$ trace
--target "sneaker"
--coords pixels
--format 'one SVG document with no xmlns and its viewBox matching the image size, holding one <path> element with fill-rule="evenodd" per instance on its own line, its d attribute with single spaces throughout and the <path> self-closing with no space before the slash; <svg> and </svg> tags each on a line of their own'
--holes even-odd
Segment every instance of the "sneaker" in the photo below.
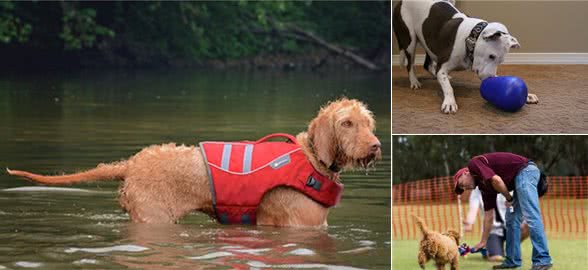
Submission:
<svg viewBox="0 0 588 270">
<path fill-rule="evenodd" d="M 549 264 L 545 265 L 533 265 L 531 269 L 532 270 L 546 270 L 550 269 L 553 265 L 552 264 Z"/>
<path fill-rule="evenodd" d="M 513 265 L 499 264 L 501 265 L 495 265 L 491 268 L 494 269 L 512 269 L 520 267 L 521 266 Z M 537 269 L 532 269 L 535 270 Z"/>
</svg>

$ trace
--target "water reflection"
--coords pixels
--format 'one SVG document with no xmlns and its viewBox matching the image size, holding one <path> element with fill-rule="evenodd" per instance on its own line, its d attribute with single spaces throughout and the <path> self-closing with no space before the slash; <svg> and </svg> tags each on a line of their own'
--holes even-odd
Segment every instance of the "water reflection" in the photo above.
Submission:
<svg viewBox="0 0 588 270">
<path fill-rule="evenodd" d="M 314 265 L 321 264 L 327 266 L 338 262 L 332 256 L 337 253 L 336 238 L 330 235 L 326 229 L 296 229 L 265 227 L 260 226 L 254 227 L 222 226 L 164 225 L 138 224 L 128 223 L 122 233 L 124 237 L 123 242 L 134 243 L 130 245 L 110 247 L 112 251 L 119 251 L 127 247 L 132 252 L 144 248 L 150 249 L 143 253 L 149 256 L 129 257 L 127 253 L 123 255 L 115 255 L 117 263 L 130 267 L 140 267 L 150 269 L 157 269 L 173 262 L 174 267 L 200 265 L 204 268 L 211 266 L 221 266 L 241 269 L 254 265 L 285 266 L 289 264 L 289 268 L 305 268 L 309 261 Z"/>
</svg>

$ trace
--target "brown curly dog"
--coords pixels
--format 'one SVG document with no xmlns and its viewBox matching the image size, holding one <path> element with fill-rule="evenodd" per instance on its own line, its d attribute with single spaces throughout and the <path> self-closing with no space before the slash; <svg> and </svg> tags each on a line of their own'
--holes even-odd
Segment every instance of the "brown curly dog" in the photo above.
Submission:
<svg viewBox="0 0 588 270">
<path fill-rule="evenodd" d="M 213 217 L 214 212 L 206 164 L 198 147 L 170 144 L 149 146 L 127 160 L 108 164 L 100 164 L 96 168 L 75 174 L 55 176 L 44 176 L 27 172 L 7 169 L 9 174 L 24 177 L 43 184 L 57 185 L 99 180 L 123 180 L 119 192 L 119 204 L 127 211 L 134 222 L 155 223 L 174 223 L 191 211 L 201 211 Z M 311 121 L 307 132 L 301 132 L 295 137 L 306 157 L 317 171 L 335 181 L 339 181 L 339 170 L 344 169 L 359 168 L 368 169 L 381 155 L 381 146 L 377 137 L 373 134 L 375 123 L 372 112 L 360 101 L 343 98 L 328 104 L 321 108 L 316 118 Z M 289 226 L 325 226 L 328 209 L 305 195 L 291 188 L 277 187 L 265 193 L 257 210 L 257 224 L 262 225 Z"/>
<path fill-rule="evenodd" d="M 435 261 L 438 270 L 445 269 L 445 264 L 451 264 L 451 270 L 458 270 L 459 255 L 458 246 L 460 237 L 458 232 L 453 230 L 449 230 L 445 233 L 441 233 L 429 230 L 424 222 L 420 217 L 413 215 L 416 222 L 423 234 L 423 238 L 420 242 L 418 256 L 418 262 L 421 268 L 425 270 L 425 263 L 432 259 Z"/>
</svg>

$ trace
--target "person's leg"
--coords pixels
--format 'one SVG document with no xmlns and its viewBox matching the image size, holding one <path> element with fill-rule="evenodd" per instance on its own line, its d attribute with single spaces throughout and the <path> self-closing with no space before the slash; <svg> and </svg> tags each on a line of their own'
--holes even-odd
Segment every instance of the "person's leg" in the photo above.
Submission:
<svg viewBox="0 0 588 270">
<path fill-rule="evenodd" d="M 525 220 L 523 220 L 523 222 L 521 224 L 521 242 L 529 238 L 529 228 Z"/>
<path fill-rule="evenodd" d="M 504 242 L 504 237 L 496 234 L 491 233 L 489 236 L 488 241 L 486 245 L 486 247 L 488 251 L 488 260 L 492 261 L 499 262 L 503 260 L 504 252 L 503 248 Z"/>
<path fill-rule="evenodd" d="M 522 215 L 521 208 L 519 202 L 520 200 L 516 191 L 515 191 L 513 196 L 512 211 L 508 207 L 506 210 L 506 215 L 505 219 L 506 227 L 506 255 L 504 260 L 503 265 L 510 266 L 521 266 L 522 264 L 520 244 L 520 225 L 522 221 Z"/>
<path fill-rule="evenodd" d="M 536 166 L 532 165 L 529 165 L 518 173 L 515 181 L 516 191 L 523 216 L 528 224 L 530 236 L 533 248 L 532 257 L 533 265 L 549 265 L 552 261 L 550 257 L 539 204 L 539 199 L 537 191 L 537 186 L 539 179 L 540 173 Z M 516 237 L 519 239 L 520 235 Z"/>
</svg>

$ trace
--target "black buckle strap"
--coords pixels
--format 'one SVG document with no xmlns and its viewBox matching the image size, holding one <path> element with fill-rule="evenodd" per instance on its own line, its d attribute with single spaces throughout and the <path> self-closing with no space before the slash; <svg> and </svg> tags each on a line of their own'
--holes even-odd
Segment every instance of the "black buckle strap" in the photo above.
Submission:
<svg viewBox="0 0 588 270">
<path fill-rule="evenodd" d="M 310 177 L 307 180 L 307 181 L 306 185 L 313 188 L 314 190 L 319 191 L 322 185 L 323 184 L 312 176 L 308 176 Z"/>
</svg>

